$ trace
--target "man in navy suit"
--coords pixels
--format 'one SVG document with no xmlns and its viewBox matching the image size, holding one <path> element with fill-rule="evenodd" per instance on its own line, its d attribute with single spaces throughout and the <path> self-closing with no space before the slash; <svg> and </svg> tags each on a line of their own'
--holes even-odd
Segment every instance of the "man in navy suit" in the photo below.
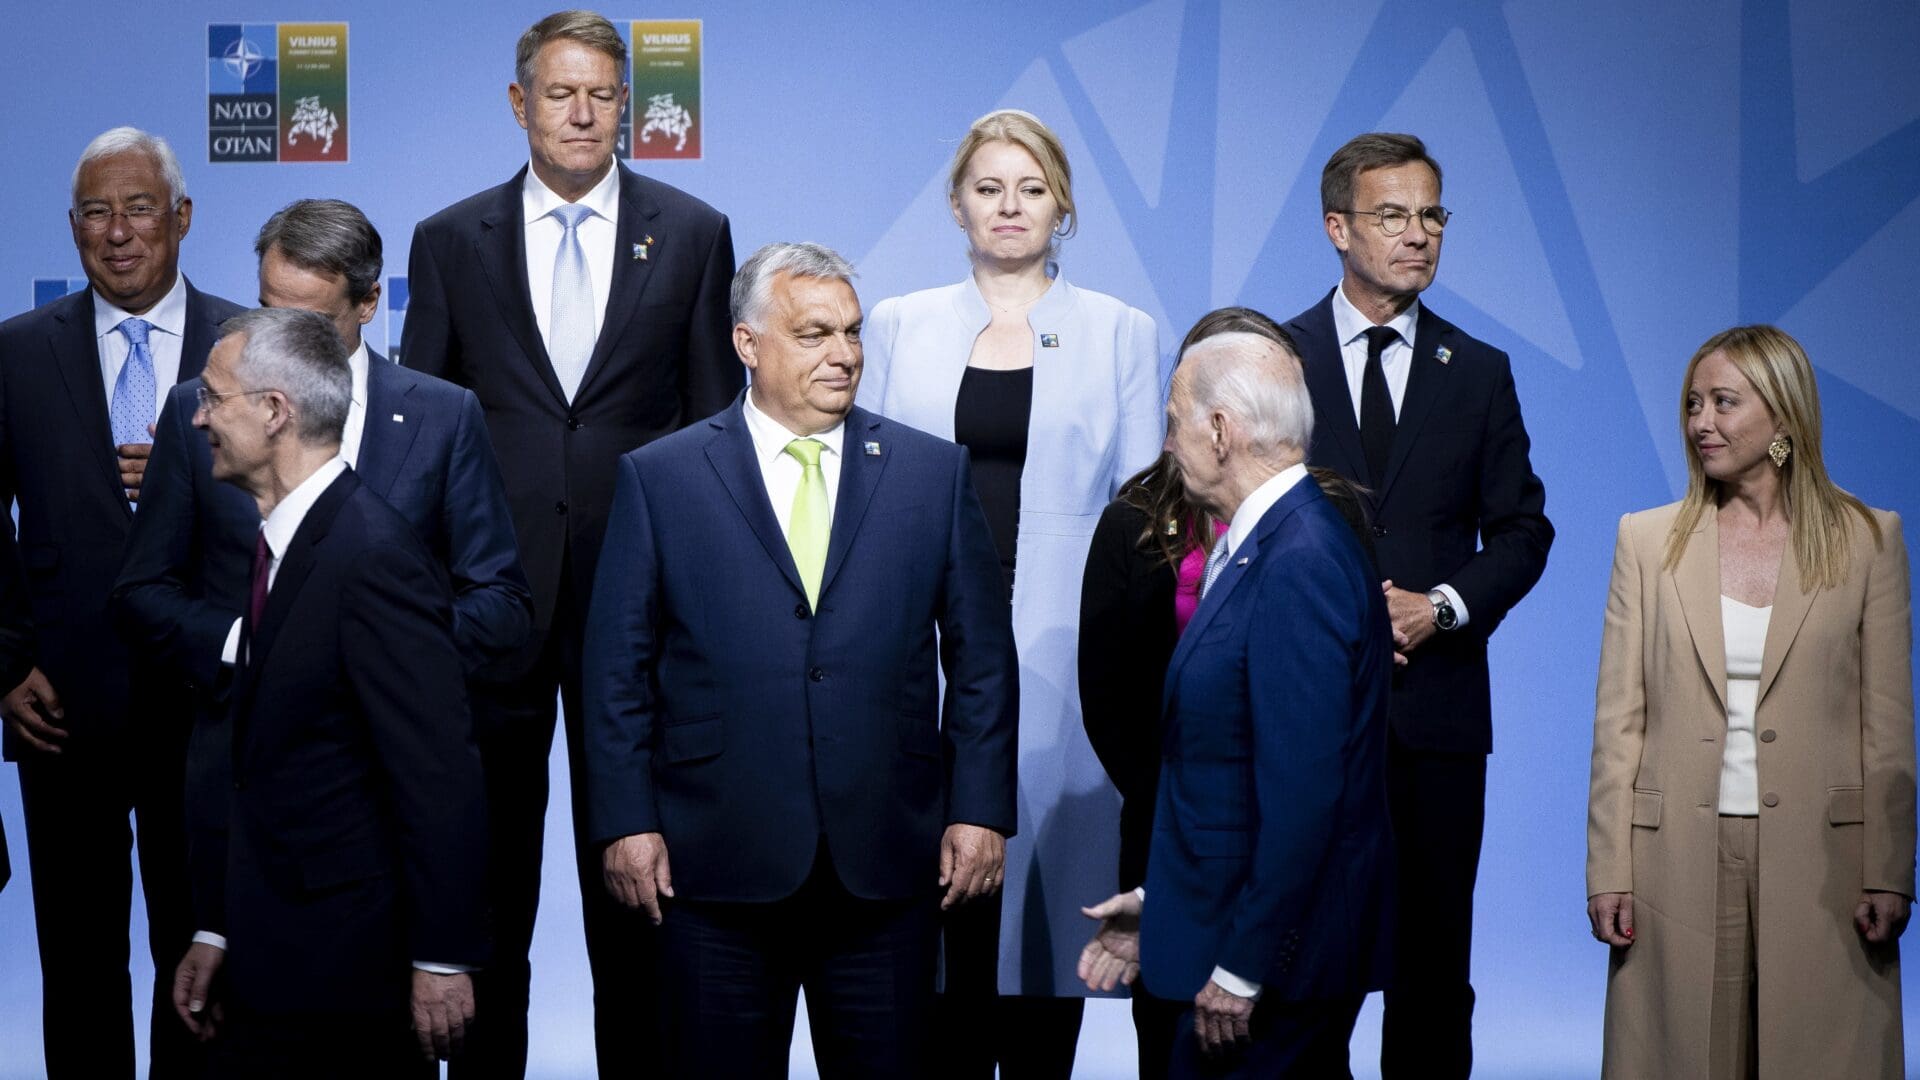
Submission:
<svg viewBox="0 0 1920 1080">
<path fill-rule="evenodd" d="M 1415 136 L 1373 133 L 1351 139 L 1324 166 L 1321 189 L 1325 229 L 1342 262 L 1342 281 L 1324 300 L 1285 325 L 1300 351 L 1319 426 L 1308 462 L 1330 468 L 1370 490 L 1376 559 L 1398 642 L 1407 662 L 1393 677 L 1389 781 L 1403 903 L 1394 984 L 1386 995 L 1381 1064 L 1385 1077 L 1465 1078 L 1472 1064 L 1470 965 L 1473 893 L 1483 833 L 1487 757 L 1492 747 L 1487 643 L 1492 632 L 1542 575 L 1552 537 L 1507 355 L 1463 333 L 1418 300 L 1434 279 L 1449 213 L 1441 204 L 1441 169 Z"/>
<path fill-rule="evenodd" d="M 197 1075 L 199 1051 L 164 1010 L 165 980 L 190 939 L 181 790 L 190 716 L 146 695 L 156 683 L 146 656 L 128 653 L 111 629 L 108 600 L 134 514 L 151 426 L 168 389 L 197 375 L 233 303 L 197 291 L 179 271 L 179 252 L 194 210 L 177 160 L 163 139 L 131 128 L 115 128 L 89 143 L 74 174 L 70 226 L 90 288 L 0 324 L 0 625 L 35 642 L 29 672 L 0 699 L 6 756 L 18 763 L 43 987 L 42 1008 L 46 1074 L 52 1078 L 131 1078 L 135 1069 L 127 933 L 130 917 L 129 814 L 135 815 L 150 954 L 157 974 L 150 1041 L 154 1077 Z M 17 538 L 7 505 L 17 504 Z"/>
<path fill-rule="evenodd" d="M 1168 442 L 1194 504 L 1230 526 L 1209 557 L 1199 605 L 1171 660 L 1164 692 L 1164 756 L 1144 895 L 1123 893 L 1088 911 L 1106 922 L 1083 956 L 1080 972 L 1097 989 L 1133 979 L 1135 956 L 1158 993 L 1193 997 L 1196 1006 L 1176 1041 L 1171 1076 L 1256 1078 L 1348 1076 L 1346 1044 L 1365 993 L 1385 986 L 1390 958 L 1392 853 L 1386 796 L 1387 684 L 1392 645 L 1383 596 L 1353 532 L 1310 478 L 1303 463 L 1315 421 L 1297 360 L 1264 336 L 1236 333 L 1214 336 L 1188 350 L 1176 371 L 1167 408 Z"/>
<path fill-rule="evenodd" d="M 846 1077 L 924 1076 L 939 910 L 997 890 L 1015 814 L 1017 671 L 1005 585 L 961 448 L 853 407 L 861 366 L 861 312 L 845 260 L 816 244 L 768 244 L 745 263 L 733 283 L 734 345 L 753 374 L 751 388 L 723 413 L 622 457 L 607 550 L 594 593 L 586 656 L 589 829 L 604 850 L 606 887 L 661 925 L 669 1076 L 785 1077 L 797 989 L 804 985 L 822 1075 Z"/>
<path fill-rule="evenodd" d="M 225 804 L 220 860 L 194 860 L 194 942 L 178 966 L 169 998 L 187 1030 L 214 1043 L 214 1077 L 432 1077 L 433 1061 L 457 1050 L 474 1009 L 469 972 L 486 961 L 484 793 L 464 690 L 447 574 L 407 521 L 360 479 L 340 453 L 354 382 L 337 330 L 324 315 L 297 309 L 262 309 L 235 316 L 206 363 L 193 422 L 207 433 L 212 475 L 249 495 L 259 517 L 230 702 L 229 765 L 216 790 L 197 790 L 197 799 Z"/>
<path fill-rule="evenodd" d="M 478 395 L 501 460 L 521 556 L 535 599 L 535 628 L 507 686 L 474 703 L 491 785 L 498 962 L 479 988 L 490 1022 L 475 1032 L 485 1048 L 455 1067 L 456 1074 L 518 1077 L 524 1072 L 528 949 L 537 910 L 556 687 L 564 707 L 576 842 L 584 839 L 580 666 L 581 640 L 620 455 L 724 407 L 739 391 L 744 377 L 730 344 L 727 292 L 735 261 L 727 217 L 682 191 L 631 171 L 618 161 L 620 118 L 628 97 L 628 50 L 616 27 L 592 11 L 564 11 L 538 21 L 520 38 L 508 100 L 527 137 L 530 163 L 510 180 L 455 204 L 419 224 L 412 241 L 402 363 L 470 388 Z M 597 851 L 580 841 L 574 849 L 594 988 L 596 1053 L 603 1075 L 622 1074 L 648 1055 L 656 1003 L 650 973 L 656 941 L 646 922 L 612 902 L 601 886 Z"/>
</svg>

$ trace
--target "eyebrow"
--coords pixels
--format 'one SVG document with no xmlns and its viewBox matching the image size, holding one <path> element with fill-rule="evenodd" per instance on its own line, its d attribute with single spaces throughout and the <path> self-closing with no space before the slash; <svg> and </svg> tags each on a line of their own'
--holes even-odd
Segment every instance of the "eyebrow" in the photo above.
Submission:
<svg viewBox="0 0 1920 1080">
<path fill-rule="evenodd" d="M 84 196 L 77 201 L 80 206 L 92 203 L 110 204 L 111 200 L 105 196 L 99 195 Z M 143 191 L 133 193 L 127 196 L 128 201 L 146 200 L 151 201 L 159 201 L 159 196 L 150 192 Z"/>
</svg>

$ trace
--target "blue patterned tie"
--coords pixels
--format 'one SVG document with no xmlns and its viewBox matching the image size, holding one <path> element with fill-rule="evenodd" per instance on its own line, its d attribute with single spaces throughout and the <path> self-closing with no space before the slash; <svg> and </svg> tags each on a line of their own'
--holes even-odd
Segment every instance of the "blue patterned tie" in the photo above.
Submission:
<svg viewBox="0 0 1920 1080">
<path fill-rule="evenodd" d="M 1228 544 L 1225 536 L 1223 535 L 1216 539 L 1214 548 L 1204 566 L 1199 596 L 1203 598 L 1213 585 L 1226 561 Z"/>
<path fill-rule="evenodd" d="M 551 215 L 563 225 L 564 233 L 556 253 L 549 309 L 549 355 L 558 380 L 569 402 L 573 399 L 585 374 L 595 343 L 595 314 L 590 272 L 578 234 L 578 226 L 594 211 L 581 204 L 566 204 L 551 210 Z"/>
<path fill-rule="evenodd" d="M 153 423 L 156 398 L 156 378 L 148 339 L 151 325 L 142 318 L 127 318 L 115 327 L 129 342 L 129 352 L 116 380 L 110 407 L 112 434 L 116 446 L 133 443 L 150 443 L 152 438 L 148 428 Z"/>
</svg>

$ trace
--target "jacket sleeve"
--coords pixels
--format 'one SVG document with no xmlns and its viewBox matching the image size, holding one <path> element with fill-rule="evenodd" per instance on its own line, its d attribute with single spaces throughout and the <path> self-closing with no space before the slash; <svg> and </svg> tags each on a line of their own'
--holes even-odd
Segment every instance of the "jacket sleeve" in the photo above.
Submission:
<svg viewBox="0 0 1920 1080">
<path fill-rule="evenodd" d="M 1522 599 L 1542 575 L 1555 533 L 1544 511 L 1544 485 L 1530 465 L 1530 441 L 1524 425 L 1510 364 L 1505 354 L 1496 352 L 1497 367 L 1495 394 L 1487 416 L 1480 457 L 1478 520 L 1481 547 L 1462 565 L 1439 579 L 1458 591 L 1467 608 L 1470 628 L 1483 637 L 1491 634 L 1511 609 Z"/>
<path fill-rule="evenodd" d="M 1012 837 L 1016 831 L 1019 677 L 1007 590 L 990 533 L 972 483 L 966 454 L 956 448 L 950 458 L 955 462 L 951 493 L 952 524 L 944 576 L 945 605 L 939 616 L 939 647 L 946 684 L 941 723 L 949 772 L 947 822 L 979 825 Z"/>
<path fill-rule="evenodd" d="M 615 495 L 585 631 L 582 689 L 588 841 L 600 844 L 629 835 L 661 831 L 651 764 L 657 738 L 655 672 L 658 655 L 658 555 L 641 477 L 631 456 L 619 461 Z"/>
<path fill-rule="evenodd" d="M 399 361 L 409 368 L 460 383 L 458 341 L 453 331 L 448 295 L 430 237 L 423 222 L 414 231 L 410 248 L 408 270 L 408 301 L 403 327 Z"/>
<path fill-rule="evenodd" d="M 1119 408 L 1119 444 L 1112 474 L 1102 495 L 1109 500 L 1117 495 L 1124 481 L 1153 461 L 1161 452 L 1165 437 L 1165 414 L 1160 390 L 1157 328 L 1152 319 L 1140 311 L 1129 308 L 1117 344 L 1121 354 L 1117 357 Z"/>
<path fill-rule="evenodd" d="M 738 395 L 744 383 L 744 366 L 732 343 L 733 322 L 730 309 L 731 284 L 736 269 L 729 222 L 723 216 L 703 267 L 699 286 L 690 311 L 687 349 L 682 361 L 684 367 L 681 421 L 682 427 L 725 409 Z"/>
<path fill-rule="evenodd" d="M 1636 548 L 1634 515 L 1628 514 L 1620 521 L 1604 622 L 1594 721 L 1587 835 L 1587 895 L 1633 891 L 1631 848 L 1632 787 L 1645 743 L 1647 700 L 1643 646 L 1644 622 L 1641 554 Z"/>
<path fill-rule="evenodd" d="M 454 635 L 469 675 L 522 646 L 534 621 L 530 589 L 520 565 L 517 542 L 498 463 L 490 443 L 481 406 L 472 392 L 463 389 L 441 511 L 448 543 L 448 564 L 454 592 Z"/>
<path fill-rule="evenodd" d="M 1900 520 L 1896 514 L 1882 513 L 1882 540 L 1872 559 L 1865 588 L 1865 607 L 1860 624 L 1861 646 L 1862 758 L 1865 814 L 1862 888 L 1914 895 L 1916 825 L 1914 704 L 1912 692 L 1912 632 L 1909 566 Z"/>
<path fill-rule="evenodd" d="M 868 314 L 862 328 L 863 367 L 856 397 L 858 405 L 878 415 L 887 415 L 884 408 L 899 324 L 899 298 L 887 298 L 876 304 Z"/>
</svg>

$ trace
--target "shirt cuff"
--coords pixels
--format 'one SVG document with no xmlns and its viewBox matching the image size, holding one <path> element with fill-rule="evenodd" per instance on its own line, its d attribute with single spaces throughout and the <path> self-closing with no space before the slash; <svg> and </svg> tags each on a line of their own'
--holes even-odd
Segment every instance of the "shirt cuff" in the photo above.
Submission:
<svg viewBox="0 0 1920 1080">
<path fill-rule="evenodd" d="M 1246 980 L 1234 975 L 1217 965 L 1212 972 L 1211 980 L 1227 992 L 1239 997 L 1258 1000 L 1262 993 L 1261 984 Z"/>
<path fill-rule="evenodd" d="M 1435 591 L 1441 592 L 1447 599 L 1454 609 L 1457 618 L 1455 629 L 1465 628 L 1470 621 L 1468 609 L 1462 598 L 1452 586 L 1443 583 L 1435 586 Z"/>
<path fill-rule="evenodd" d="M 415 961 L 412 965 L 414 969 L 431 974 L 442 975 L 453 975 L 470 973 L 478 969 L 472 966 L 455 964 L 445 964 L 419 961 Z"/>
<path fill-rule="evenodd" d="M 197 944 L 207 944 L 220 949 L 224 951 L 227 947 L 227 942 L 224 936 L 210 931 L 198 931 L 193 934 L 191 941 Z"/>
<path fill-rule="evenodd" d="M 1134 895 L 1144 904 L 1146 896 L 1144 885 L 1136 887 L 1133 891 Z"/>
<path fill-rule="evenodd" d="M 242 620 L 236 617 L 226 638 L 222 653 L 222 663 L 228 665 L 238 665 L 239 646 L 242 630 Z"/>
</svg>

